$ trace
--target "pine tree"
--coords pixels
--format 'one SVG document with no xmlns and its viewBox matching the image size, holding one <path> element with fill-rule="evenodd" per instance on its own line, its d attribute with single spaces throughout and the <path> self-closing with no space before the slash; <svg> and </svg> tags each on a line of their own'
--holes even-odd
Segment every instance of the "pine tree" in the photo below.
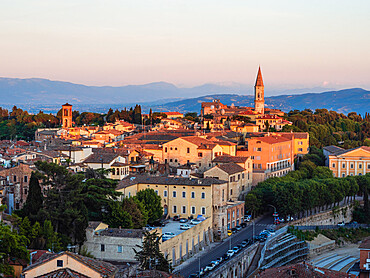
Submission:
<svg viewBox="0 0 370 278">
<path fill-rule="evenodd" d="M 27 216 L 32 219 L 35 218 L 42 206 L 43 202 L 43 197 L 40 186 L 39 181 L 35 172 L 32 172 L 29 185 L 29 190 L 26 202 L 23 208 L 23 212 L 24 216 Z"/>
<path fill-rule="evenodd" d="M 135 259 L 139 261 L 140 267 L 141 269 L 146 270 L 154 269 L 163 271 L 170 272 L 170 265 L 169 261 L 160 250 L 159 246 L 161 241 L 161 235 L 160 237 L 156 231 L 154 232 L 145 232 L 144 236 L 143 245 L 137 245 L 137 247 L 142 249 L 140 251 L 136 251 L 134 248 L 135 255 Z"/>
</svg>

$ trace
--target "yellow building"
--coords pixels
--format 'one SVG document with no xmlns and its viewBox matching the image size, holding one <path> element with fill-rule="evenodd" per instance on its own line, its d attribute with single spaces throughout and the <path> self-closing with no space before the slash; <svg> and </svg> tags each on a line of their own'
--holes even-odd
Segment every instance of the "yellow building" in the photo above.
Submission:
<svg viewBox="0 0 370 278">
<path fill-rule="evenodd" d="M 121 197 L 131 197 L 136 195 L 138 191 L 150 188 L 154 190 L 162 199 L 162 205 L 164 209 L 164 214 L 172 217 L 177 215 L 181 217 L 187 218 L 191 216 L 196 218 L 199 214 L 205 217 L 212 217 L 214 205 L 218 206 L 222 205 L 222 202 L 226 202 L 227 181 L 224 181 L 212 178 L 199 179 L 176 177 L 151 176 L 143 175 L 137 175 L 135 176 L 130 176 L 119 182 L 116 191 L 120 192 L 124 195 Z M 226 193 L 223 195 L 216 192 L 222 192 L 222 190 Z"/>
<path fill-rule="evenodd" d="M 324 147 L 324 153 L 328 159 L 328 165 L 330 169 L 335 177 L 342 177 L 360 175 L 365 175 L 370 172 L 370 147 L 362 146 L 354 149 L 346 150 L 338 147 L 332 148 L 334 146 Z"/>
<path fill-rule="evenodd" d="M 168 142 L 163 144 L 162 151 L 163 155 L 162 158 L 164 163 L 167 163 L 171 166 L 175 167 L 186 164 L 191 163 L 195 163 L 197 166 L 200 172 L 202 172 L 212 167 L 212 160 L 216 157 L 223 154 L 223 148 L 218 144 L 210 140 L 201 137 L 195 136 L 190 136 L 186 137 L 181 137 Z"/>
<path fill-rule="evenodd" d="M 309 133 L 307 132 L 288 132 L 284 133 L 273 133 L 273 135 L 280 136 L 291 139 L 292 141 L 293 149 L 293 153 L 294 157 L 301 156 L 302 156 L 309 153 Z"/>
</svg>

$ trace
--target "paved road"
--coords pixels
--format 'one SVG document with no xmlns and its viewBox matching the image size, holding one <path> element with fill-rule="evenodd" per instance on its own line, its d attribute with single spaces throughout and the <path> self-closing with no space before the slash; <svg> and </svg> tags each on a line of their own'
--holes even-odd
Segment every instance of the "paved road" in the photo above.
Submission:
<svg viewBox="0 0 370 278">
<path fill-rule="evenodd" d="M 248 226 L 240 231 L 224 240 L 225 241 L 212 249 L 202 257 L 198 260 L 194 260 L 192 263 L 188 264 L 182 268 L 179 269 L 178 273 L 187 278 L 190 274 L 194 273 L 199 270 L 199 262 L 201 268 L 203 268 L 212 261 L 225 254 L 230 248 L 230 246 L 233 247 L 240 243 L 246 239 L 251 239 L 253 236 L 253 229 L 251 221 Z M 267 227 L 273 227 L 273 220 L 272 216 L 266 216 L 255 223 L 255 234 L 258 234 Z"/>
</svg>

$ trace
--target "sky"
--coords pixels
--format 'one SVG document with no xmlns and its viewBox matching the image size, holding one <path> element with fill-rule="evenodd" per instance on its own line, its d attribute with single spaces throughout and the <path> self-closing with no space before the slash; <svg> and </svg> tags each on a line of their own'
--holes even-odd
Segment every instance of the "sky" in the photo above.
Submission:
<svg viewBox="0 0 370 278">
<path fill-rule="evenodd" d="M 165 81 L 183 87 L 189 87 L 206 83 L 235 83 L 253 84 L 260 64 L 266 86 L 294 88 L 307 87 L 347 88 L 354 87 L 370 88 L 370 1 L 366 0 L 312 0 L 308 1 L 298 0 L 260 1 L 238 0 L 91 0 L 0 0 L 0 77 L 28 78 L 35 77 L 91 85 L 108 85 L 115 86 Z"/>
</svg>

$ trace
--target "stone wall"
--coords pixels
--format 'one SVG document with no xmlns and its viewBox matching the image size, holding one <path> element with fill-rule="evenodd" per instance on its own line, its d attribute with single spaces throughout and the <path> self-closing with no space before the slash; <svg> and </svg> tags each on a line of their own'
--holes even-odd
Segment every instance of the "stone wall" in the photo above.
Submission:
<svg viewBox="0 0 370 278">
<path fill-rule="evenodd" d="M 211 216 L 200 223 L 194 226 L 190 229 L 185 231 L 178 235 L 164 242 L 160 246 L 160 250 L 171 260 L 173 265 L 177 265 L 184 261 L 207 246 L 213 241 L 212 220 Z"/>
<path fill-rule="evenodd" d="M 247 272 L 250 265 L 255 255 L 258 248 L 258 242 L 241 251 L 232 258 L 227 261 L 223 263 L 217 268 L 213 271 L 204 277 L 211 278 L 209 277 L 216 278 L 226 278 L 231 277 L 229 278 L 240 277 L 246 277 Z"/>
<path fill-rule="evenodd" d="M 353 204 L 349 204 L 349 205 L 344 206 L 330 211 L 324 212 L 306 217 L 295 221 L 289 222 L 289 225 L 302 225 L 306 226 L 325 225 L 336 225 L 343 222 L 348 223 L 352 221 Z"/>
</svg>

